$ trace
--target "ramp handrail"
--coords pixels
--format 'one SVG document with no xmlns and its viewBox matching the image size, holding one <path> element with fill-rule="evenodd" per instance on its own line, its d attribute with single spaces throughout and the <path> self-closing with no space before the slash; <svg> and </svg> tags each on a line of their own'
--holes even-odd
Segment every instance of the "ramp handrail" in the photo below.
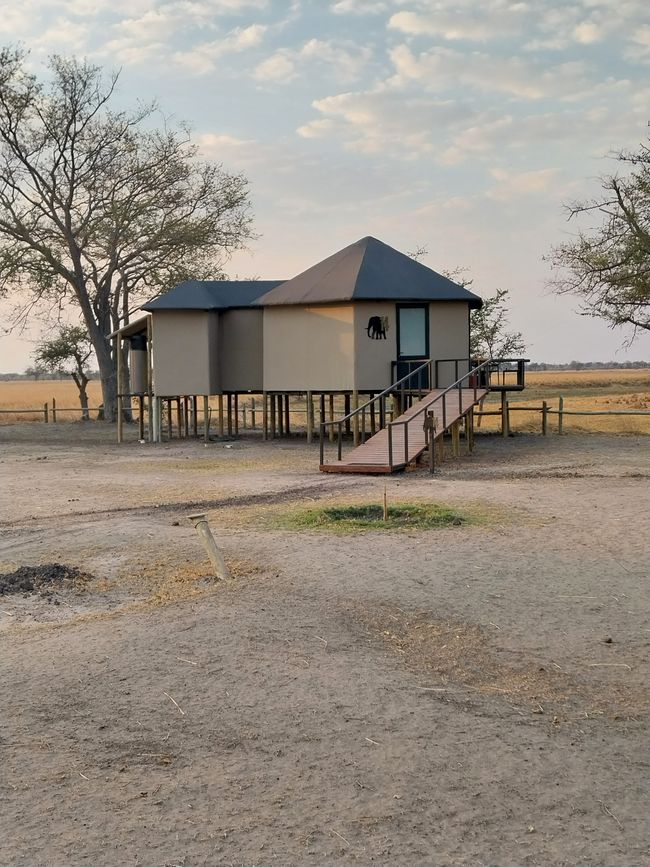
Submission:
<svg viewBox="0 0 650 867">
<path fill-rule="evenodd" d="M 365 442 L 365 424 L 366 412 L 378 402 L 380 419 L 379 429 L 387 428 L 388 434 L 389 467 L 391 471 L 395 465 L 393 458 L 393 428 L 404 424 L 404 463 L 408 463 L 408 424 L 425 412 L 431 412 L 435 404 L 442 400 L 442 411 L 443 431 L 447 426 L 447 397 L 453 390 L 458 390 L 459 414 L 462 415 L 462 399 L 463 383 L 473 377 L 472 386 L 476 404 L 479 387 L 490 389 L 490 372 L 499 370 L 501 365 L 516 362 L 518 371 L 523 369 L 526 359 L 508 358 L 487 359 L 478 364 L 472 359 L 428 359 L 420 365 L 360 406 L 338 419 L 327 421 L 321 418 L 320 425 L 320 465 L 324 464 L 325 435 L 329 427 L 337 427 L 337 460 L 342 460 L 343 427 L 361 415 L 361 443 Z M 421 400 L 425 391 L 430 390 L 432 381 L 438 386 L 440 365 L 453 363 L 456 380 L 429 403 L 419 409 L 407 419 L 392 419 L 386 424 L 385 398 L 391 394 L 400 393 L 402 400 L 402 412 L 404 396 L 413 397 L 416 392 Z M 422 375 L 418 376 L 418 387 L 412 390 L 404 385 L 415 376 L 427 369 L 429 389 L 422 389 Z M 459 365 L 463 363 L 471 365 L 465 374 L 458 376 Z M 430 431 L 426 425 L 426 441 L 428 446 Z M 484 379 L 484 384 L 479 386 L 479 378 Z"/>
</svg>

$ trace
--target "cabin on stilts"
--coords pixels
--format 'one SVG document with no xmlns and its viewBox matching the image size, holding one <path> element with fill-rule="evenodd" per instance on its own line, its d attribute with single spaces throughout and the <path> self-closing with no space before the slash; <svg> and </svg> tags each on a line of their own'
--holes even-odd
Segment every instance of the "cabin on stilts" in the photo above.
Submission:
<svg viewBox="0 0 650 867">
<path fill-rule="evenodd" d="M 462 424 L 468 444 L 473 440 L 473 408 L 493 388 L 520 390 L 524 385 L 524 360 L 515 360 L 515 380 L 503 381 L 503 364 L 471 361 L 469 349 L 470 312 L 483 304 L 477 295 L 373 237 L 365 237 L 288 280 L 262 281 L 187 281 L 142 306 L 148 316 L 117 331 L 114 339 L 130 346 L 130 380 L 123 364 L 118 372 L 120 403 L 137 395 L 141 439 L 145 438 L 144 411 L 148 417 L 146 438 L 155 443 L 174 434 L 210 436 L 210 426 L 220 436 L 237 436 L 243 400 L 249 395 L 265 439 L 290 435 L 298 407 L 303 413 L 308 442 L 319 436 L 321 469 L 330 472 L 393 472 L 411 464 L 427 450 L 433 467 L 434 445 L 450 432 L 455 452 Z M 325 444 L 330 441 L 337 452 L 333 459 L 325 457 Z M 343 456 L 343 445 L 350 439 L 353 451 Z M 502 377 L 495 387 L 494 373 L 498 366 Z"/>
</svg>

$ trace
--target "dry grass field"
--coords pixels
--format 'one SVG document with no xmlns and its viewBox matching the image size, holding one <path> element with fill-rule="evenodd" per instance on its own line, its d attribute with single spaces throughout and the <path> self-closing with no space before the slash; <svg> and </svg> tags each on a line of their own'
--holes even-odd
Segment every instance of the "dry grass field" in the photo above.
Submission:
<svg viewBox="0 0 650 867">
<path fill-rule="evenodd" d="M 650 368 L 634 370 L 582 370 L 531 372 L 527 374 L 527 387 L 523 393 L 511 393 L 510 405 L 539 406 L 545 399 L 550 409 L 557 410 L 560 396 L 564 397 L 564 409 L 577 411 L 650 410 Z M 51 418 L 52 398 L 57 402 L 57 422 L 77 422 L 80 417 L 76 388 L 72 380 L 33 381 L 0 381 L 0 425 L 26 421 L 43 422 L 43 404 L 48 403 Z M 650 434 L 650 416 L 575 416 L 565 415 L 564 430 L 568 432 L 623 434 Z M 516 411 L 511 414 L 511 430 L 525 432 L 539 432 L 541 428 L 541 413 Z M 98 407 L 101 401 L 101 390 L 98 382 L 91 382 L 88 389 L 91 409 Z M 498 429 L 500 421 L 499 417 L 485 417 L 481 423 L 481 430 L 489 431 Z M 305 413 L 292 413 L 292 425 L 297 429 L 305 426 Z M 499 396 L 495 395 L 486 402 L 485 410 L 495 409 L 499 402 Z M 550 432 L 557 431 L 557 414 L 550 417 Z M 214 398 L 211 402 L 214 427 L 217 405 Z M 337 400 L 335 413 L 343 414 L 343 403 Z M 250 397 L 239 403 L 250 408 Z M 35 409 L 30 414 L 9 411 Z M 250 425 L 250 410 L 247 409 L 246 425 Z M 261 413 L 257 413 L 257 423 L 261 422 Z M 91 411 L 91 418 L 97 414 Z"/>
</svg>

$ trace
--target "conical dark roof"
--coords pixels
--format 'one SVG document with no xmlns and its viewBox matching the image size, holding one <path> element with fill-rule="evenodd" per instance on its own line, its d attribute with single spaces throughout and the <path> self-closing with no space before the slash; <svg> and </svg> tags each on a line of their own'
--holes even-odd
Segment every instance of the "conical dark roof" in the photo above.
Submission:
<svg viewBox="0 0 650 867">
<path fill-rule="evenodd" d="M 373 237 L 364 237 L 261 296 L 256 303 L 262 306 L 319 304 L 359 300 L 424 301 L 465 301 L 473 308 L 479 308 L 483 305 L 480 298 L 463 287 Z"/>
</svg>

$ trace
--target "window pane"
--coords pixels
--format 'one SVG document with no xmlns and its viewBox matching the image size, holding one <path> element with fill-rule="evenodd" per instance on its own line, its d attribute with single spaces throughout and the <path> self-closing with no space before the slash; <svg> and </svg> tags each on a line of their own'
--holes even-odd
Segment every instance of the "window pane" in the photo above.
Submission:
<svg viewBox="0 0 650 867">
<path fill-rule="evenodd" d="M 427 353 L 426 338 L 426 318 L 427 308 L 416 307 L 418 308 L 399 308 L 399 317 L 400 356 L 409 356 L 426 357 Z"/>
</svg>

